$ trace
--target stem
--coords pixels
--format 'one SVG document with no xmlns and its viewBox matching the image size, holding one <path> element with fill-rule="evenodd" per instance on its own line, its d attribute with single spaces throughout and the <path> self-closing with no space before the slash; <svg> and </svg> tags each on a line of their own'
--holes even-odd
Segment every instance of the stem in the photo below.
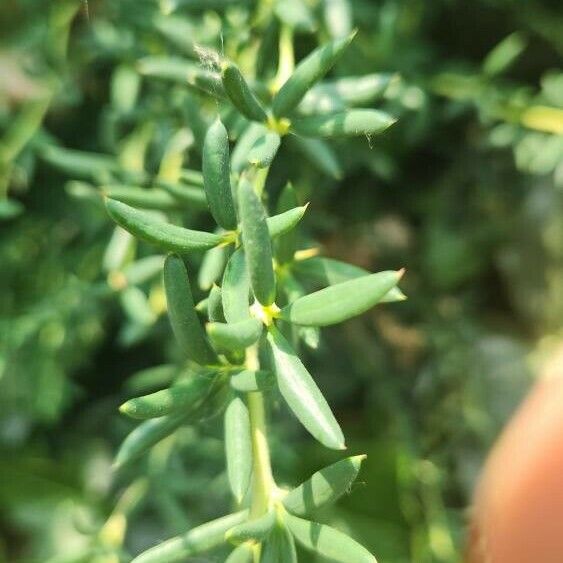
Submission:
<svg viewBox="0 0 563 563">
<path fill-rule="evenodd" d="M 271 467 L 269 449 L 266 434 L 266 420 L 263 394 L 259 392 L 252 392 L 247 394 L 250 419 L 253 457 L 252 496 L 250 511 L 250 518 L 258 518 L 268 511 L 274 483 Z M 257 347 L 253 346 L 247 350 L 247 368 L 257 370 L 259 366 L 257 354 Z"/>
</svg>

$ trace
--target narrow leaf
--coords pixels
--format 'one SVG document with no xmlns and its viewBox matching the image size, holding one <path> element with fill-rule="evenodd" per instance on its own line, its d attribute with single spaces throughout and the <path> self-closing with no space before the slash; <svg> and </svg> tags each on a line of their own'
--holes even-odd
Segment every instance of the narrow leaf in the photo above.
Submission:
<svg viewBox="0 0 563 563">
<path fill-rule="evenodd" d="M 379 110 L 367 109 L 355 109 L 344 112 L 310 116 L 293 120 L 291 126 L 294 133 L 307 137 L 318 137 L 323 138 L 344 137 L 380 134 L 396 122 L 395 118 Z"/>
<path fill-rule="evenodd" d="M 300 113 L 308 114 L 331 113 L 344 110 L 347 106 L 371 103 L 382 95 L 389 86 L 396 75 L 385 73 L 353 77 L 348 77 L 328 82 L 321 82 L 308 91 L 298 108 Z"/>
<path fill-rule="evenodd" d="M 292 269 L 302 280 L 311 284 L 323 287 L 340 283 L 363 276 L 370 275 L 370 272 L 360 267 L 337 260 L 325 257 L 316 256 L 308 259 L 295 261 L 292 265 Z M 381 299 L 380 303 L 402 301 L 407 298 L 400 289 L 395 286 Z"/>
<path fill-rule="evenodd" d="M 244 349 L 256 343 L 260 337 L 263 327 L 263 323 L 259 320 L 254 318 L 250 318 L 245 320 L 230 324 L 224 323 L 209 323 L 206 327 L 207 333 L 212 342 L 220 349 L 232 350 L 234 351 Z"/>
<path fill-rule="evenodd" d="M 375 557 L 368 552 L 364 547 L 348 536 L 337 530 L 326 525 L 308 521 L 289 514 L 286 514 L 286 521 L 290 531 L 298 542 L 305 548 L 314 552 L 333 561 L 341 563 L 377 563 Z"/>
<path fill-rule="evenodd" d="M 208 209 L 208 205 L 206 195 L 200 186 L 194 186 L 181 183 L 174 183 L 159 181 L 158 180 L 157 185 L 170 194 L 178 203 L 187 205 L 189 209 L 206 210 Z"/>
<path fill-rule="evenodd" d="M 235 323 L 250 318 L 249 302 L 250 286 L 250 281 L 246 264 L 246 258 L 243 249 L 239 248 L 232 255 L 227 264 L 223 278 L 222 289 L 222 298 L 224 314 L 228 323 Z"/>
<path fill-rule="evenodd" d="M 218 322 L 220 323 L 225 321 L 222 303 L 222 291 L 220 287 L 214 285 L 211 289 L 209 294 L 207 306 L 208 318 L 210 322 Z"/>
<path fill-rule="evenodd" d="M 347 458 L 329 466 L 313 474 L 312 477 L 288 493 L 283 500 L 283 504 L 288 511 L 297 516 L 305 516 L 323 506 L 333 503 L 349 491 L 358 474 L 365 455 L 360 455 Z"/>
<path fill-rule="evenodd" d="M 402 271 L 386 271 L 357 278 L 331 286 L 300 298 L 283 308 L 279 315 L 280 318 L 299 325 L 310 326 L 325 326 L 338 323 L 363 313 L 381 301 L 384 296 L 398 283 L 403 274 Z"/>
<path fill-rule="evenodd" d="M 231 376 L 230 381 L 231 387 L 235 390 L 242 393 L 256 392 L 260 391 L 261 392 L 271 389 L 275 384 L 275 379 L 272 373 L 261 370 L 257 371 L 245 370 Z"/>
<path fill-rule="evenodd" d="M 212 521 L 199 526 L 182 535 L 174 537 L 148 550 L 134 558 L 131 563 L 179 563 L 192 556 L 200 554 L 213 548 L 224 542 L 224 535 L 226 531 L 244 520 L 247 516 L 247 511 L 242 511 Z"/>
<path fill-rule="evenodd" d="M 276 512 L 272 510 L 261 517 L 247 521 L 238 525 L 231 529 L 226 534 L 226 539 L 232 543 L 237 544 L 243 543 L 247 541 L 252 540 L 259 542 L 269 535 L 276 522 Z"/>
<path fill-rule="evenodd" d="M 229 156 L 229 145 L 227 131 L 218 117 L 209 128 L 204 141 L 202 165 L 205 191 L 211 212 L 216 222 L 226 230 L 236 229 L 237 223 L 230 179 Z"/>
<path fill-rule="evenodd" d="M 167 191 L 157 188 L 144 188 L 136 186 L 122 185 L 105 185 L 101 187 L 102 193 L 108 197 L 134 207 L 145 209 L 168 210 L 181 208 L 181 203 Z"/>
<path fill-rule="evenodd" d="M 267 336 L 272 352 L 280 392 L 291 409 L 303 425 L 316 439 L 328 448 L 337 449 L 345 449 L 344 436 L 325 399 L 309 373 L 289 344 L 276 327 L 272 325 Z"/>
<path fill-rule="evenodd" d="M 283 235 L 291 231 L 300 221 L 303 217 L 307 209 L 308 205 L 293 208 L 279 214 L 267 218 L 266 222 L 270 237 L 273 238 Z"/>
<path fill-rule="evenodd" d="M 254 551 L 253 547 L 251 543 L 247 543 L 239 546 L 233 550 L 224 563 L 254 563 Z"/>
<path fill-rule="evenodd" d="M 175 255 L 171 255 L 166 258 L 164 269 L 164 283 L 168 306 L 168 312 L 172 328 L 175 336 L 186 357 L 202 365 L 216 363 L 218 358 L 208 342 L 195 310 L 191 289 L 186 268 L 181 258 Z"/>
<path fill-rule="evenodd" d="M 234 105 L 244 116 L 253 121 L 264 122 L 268 119 L 260 102 L 254 94 L 238 68 L 234 63 L 226 61 L 221 66 L 221 73 L 223 84 L 228 96 Z"/>
<path fill-rule="evenodd" d="M 260 563 L 297 563 L 297 556 L 294 539 L 285 525 L 279 523 L 272 531 L 269 536 L 263 544 Z"/>
<path fill-rule="evenodd" d="M 276 258 L 280 264 L 292 261 L 297 247 L 297 234 L 292 228 L 281 235 L 275 243 L 275 252 Z M 295 208 L 298 204 L 297 194 L 291 183 L 287 183 L 282 191 L 278 200 L 276 209 L 279 214 L 283 214 Z M 273 229 L 271 223 L 272 218 L 268 218 L 268 225 L 271 237 Z"/>
<path fill-rule="evenodd" d="M 161 390 L 150 394 L 131 399 L 121 405 L 120 410 L 123 413 L 133 418 L 144 419 L 157 418 L 166 415 L 189 411 L 197 408 L 208 395 L 214 379 L 200 375 L 196 375 L 185 381 L 181 381 L 170 388 Z"/>
<path fill-rule="evenodd" d="M 191 251 L 208 249 L 216 246 L 222 242 L 223 236 L 206 232 L 192 230 L 166 223 L 147 212 L 137 210 L 125 204 L 108 198 L 106 205 L 109 214 L 114 221 L 134 236 L 167 250 L 183 253 Z"/>
<path fill-rule="evenodd" d="M 204 185 L 204 181 L 203 174 L 197 170 L 185 169 L 185 168 L 181 170 L 180 177 L 181 181 L 191 185 L 203 187 Z"/>
<path fill-rule="evenodd" d="M 271 131 L 266 133 L 263 137 L 259 138 L 254 145 L 248 155 L 248 159 L 249 163 L 258 168 L 265 168 L 270 166 L 276 155 L 281 142 L 280 136 L 276 133 Z"/>
<path fill-rule="evenodd" d="M 225 413 L 225 442 L 228 478 L 231 490 L 237 502 L 241 502 L 249 486 L 252 469 L 252 448 L 250 430 L 250 421 L 248 409 L 243 399 L 236 395 L 231 400 Z"/>
<path fill-rule="evenodd" d="M 334 41 L 315 50 L 310 55 L 300 62 L 291 76 L 285 83 L 274 98 L 272 106 L 274 114 L 278 117 L 287 116 L 294 110 L 310 88 L 328 72 L 335 63 L 339 57 L 348 46 L 356 34 L 354 33 L 345 38 Z"/>
<path fill-rule="evenodd" d="M 179 427 L 188 422 L 193 418 L 194 412 L 177 414 L 144 421 L 131 432 L 126 438 L 119 449 L 114 462 L 116 468 L 121 467 L 137 459 L 147 451 L 159 442 L 176 431 Z"/>
<path fill-rule="evenodd" d="M 174 379 L 178 374 L 179 369 L 176 365 L 170 364 L 161 365 L 141 370 L 129 377 L 125 383 L 126 389 L 133 393 L 138 393 L 150 391 L 164 387 L 171 384 Z"/>
<path fill-rule="evenodd" d="M 176 57 L 150 56 L 141 59 L 138 63 L 138 69 L 141 74 L 186 85 L 198 91 L 202 91 L 218 98 L 225 98 L 226 96 L 219 74 L 215 72 L 205 69 L 198 65 L 190 61 Z"/>
<path fill-rule="evenodd" d="M 204 256 L 198 274 L 198 284 L 201 290 L 210 290 L 214 284 L 220 280 L 224 272 L 229 250 L 225 247 L 216 247 L 207 251 Z"/>
<path fill-rule="evenodd" d="M 326 142 L 319 139 L 307 138 L 294 136 L 290 136 L 289 139 L 296 147 L 300 154 L 304 155 L 318 170 L 335 179 L 341 179 L 343 175 L 342 167 L 334 150 Z"/>
<path fill-rule="evenodd" d="M 242 229 L 243 242 L 251 284 L 255 297 L 262 305 L 267 306 L 273 304 L 275 297 L 275 279 L 272 260 L 272 248 L 264 208 L 252 185 L 247 178 L 242 177 L 239 183 L 239 207 Z"/>
<path fill-rule="evenodd" d="M 240 136 L 233 150 L 231 158 L 231 169 L 233 173 L 240 174 L 248 165 L 248 154 L 256 142 L 268 132 L 267 128 L 263 123 L 252 122 Z"/>
</svg>

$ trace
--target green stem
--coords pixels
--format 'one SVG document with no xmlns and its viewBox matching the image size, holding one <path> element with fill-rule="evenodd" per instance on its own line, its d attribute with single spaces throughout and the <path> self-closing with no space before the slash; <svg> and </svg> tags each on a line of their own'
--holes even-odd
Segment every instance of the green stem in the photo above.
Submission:
<svg viewBox="0 0 563 563">
<path fill-rule="evenodd" d="M 268 511 L 274 486 L 274 481 L 271 469 L 269 447 L 267 442 L 265 408 L 263 394 L 259 392 L 248 393 L 248 405 L 250 418 L 253 458 L 252 497 L 250 511 L 250 518 L 258 518 Z M 256 345 L 247 351 L 247 365 L 249 369 L 257 370 L 259 366 Z"/>
</svg>

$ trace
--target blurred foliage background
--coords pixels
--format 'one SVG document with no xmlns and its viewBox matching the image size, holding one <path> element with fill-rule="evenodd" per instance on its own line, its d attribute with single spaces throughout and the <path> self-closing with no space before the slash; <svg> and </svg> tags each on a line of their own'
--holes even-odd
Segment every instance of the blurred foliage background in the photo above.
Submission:
<svg viewBox="0 0 563 563">
<path fill-rule="evenodd" d="M 377 104 L 400 119 L 386 137 L 334 143 L 342 176 L 335 180 L 289 149 L 280 158 L 278 175 L 299 178 L 299 190 L 313 205 L 305 226 L 327 256 L 342 258 L 373 271 L 406 267 L 406 302 L 380 308 L 338 328 L 323 331 L 319 349 L 306 351 L 306 359 L 347 432 L 350 452 L 369 454 L 358 486 L 323 518 L 350 530 L 385 563 L 460 561 L 471 491 L 487 450 L 531 382 L 530 358 L 561 337 L 563 310 L 563 7 L 559 0 L 432 0 L 310 0 L 295 33 L 300 55 L 343 27 L 359 27 L 357 40 L 334 71 L 334 75 L 393 74 Z M 116 278 L 115 261 L 124 264 L 132 245 L 113 230 L 93 186 L 104 182 L 107 161 L 81 163 L 63 148 L 113 155 L 130 174 L 139 168 L 134 156 L 146 148 L 149 167 L 155 169 L 172 134 L 181 126 L 194 138 L 187 160 L 197 170 L 201 124 L 194 120 L 193 103 L 207 103 L 171 80 L 152 80 L 138 73 L 138 60 L 149 55 L 182 57 L 206 64 L 193 42 L 221 50 L 246 42 L 254 1 L 200 0 L 88 0 L 2 0 L 0 12 L 0 562 L 93 562 L 90 545 L 119 540 L 125 526 L 110 515 L 119 495 L 130 516 L 124 546 L 129 554 L 224 511 L 228 499 L 219 420 L 179 433 L 173 454 L 169 440 L 160 444 L 146 460 L 122 474 L 111 473 L 112 454 L 133 425 L 116 410 L 142 380 L 129 378 L 140 370 L 171 361 L 175 353 L 163 308 L 162 291 L 148 259 L 144 274 L 124 285 Z M 279 481 L 294 484 L 338 456 L 315 445 L 282 409 L 272 414 L 273 463 Z M 190 220 L 205 227 L 209 218 L 195 211 Z M 136 257 L 150 257 L 152 250 L 142 246 Z"/>
</svg>

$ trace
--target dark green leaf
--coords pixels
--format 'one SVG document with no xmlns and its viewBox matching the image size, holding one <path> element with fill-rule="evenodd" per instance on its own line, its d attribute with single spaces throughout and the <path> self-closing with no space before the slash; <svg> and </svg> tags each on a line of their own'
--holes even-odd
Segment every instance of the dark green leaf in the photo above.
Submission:
<svg viewBox="0 0 563 563">
<path fill-rule="evenodd" d="M 231 230 L 237 228 L 237 220 L 232 195 L 232 191 L 230 179 L 229 154 L 229 145 L 227 131 L 218 117 L 209 128 L 205 137 L 202 162 L 205 192 L 212 215 L 218 224 L 226 229 Z"/>
<path fill-rule="evenodd" d="M 318 48 L 302 61 L 299 64 L 291 76 L 285 83 L 274 98 L 272 106 L 274 114 L 278 117 L 287 116 L 294 110 L 310 88 L 328 72 L 342 53 L 350 43 L 354 37 L 354 33 L 345 38 L 337 40 Z"/>
<path fill-rule="evenodd" d="M 157 418 L 162 416 L 191 411 L 198 408 L 208 395 L 214 379 L 201 375 L 196 375 L 187 380 L 178 382 L 170 388 L 161 390 L 144 396 L 134 398 L 121 405 L 120 411 L 133 418 L 142 419 Z"/>
<path fill-rule="evenodd" d="M 106 202 L 106 207 L 113 220 L 136 237 L 168 250 L 183 253 L 191 251 L 208 249 L 216 246 L 223 241 L 223 236 L 205 232 L 192 230 L 166 223 L 162 220 L 147 212 L 137 210 L 123 203 L 108 198 Z"/>
<path fill-rule="evenodd" d="M 233 104 L 244 116 L 253 121 L 264 122 L 268 119 L 261 104 L 254 94 L 238 68 L 234 63 L 226 61 L 221 66 L 221 72 L 223 84 L 226 92 Z"/>
<path fill-rule="evenodd" d="M 171 255 L 166 258 L 164 269 L 164 283 L 168 306 L 168 313 L 174 334 L 181 348 L 187 357 L 202 365 L 217 363 L 217 357 L 206 338 L 205 333 L 201 325 L 195 309 L 189 281 L 187 271 L 181 257 Z"/>
<path fill-rule="evenodd" d="M 223 278 L 222 291 L 222 298 L 224 314 L 228 323 L 235 323 L 250 318 L 249 300 L 250 288 L 250 282 L 246 262 L 245 254 L 242 248 L 238 248 L 232 255 L 227 264 Z"/>
<path fill-rule="evenodd" d="M 238 194 L 239 198 L 239 209 L 242 228 L 242 237 L 251 284 L 255 297 L 262 305 L 267 306 L 273 304 L 275 297 L 275 278 L 273 268 L 271 243 L 264 208 L 252 185 L 246 177 L 240 178 Z"/>
</svg>

